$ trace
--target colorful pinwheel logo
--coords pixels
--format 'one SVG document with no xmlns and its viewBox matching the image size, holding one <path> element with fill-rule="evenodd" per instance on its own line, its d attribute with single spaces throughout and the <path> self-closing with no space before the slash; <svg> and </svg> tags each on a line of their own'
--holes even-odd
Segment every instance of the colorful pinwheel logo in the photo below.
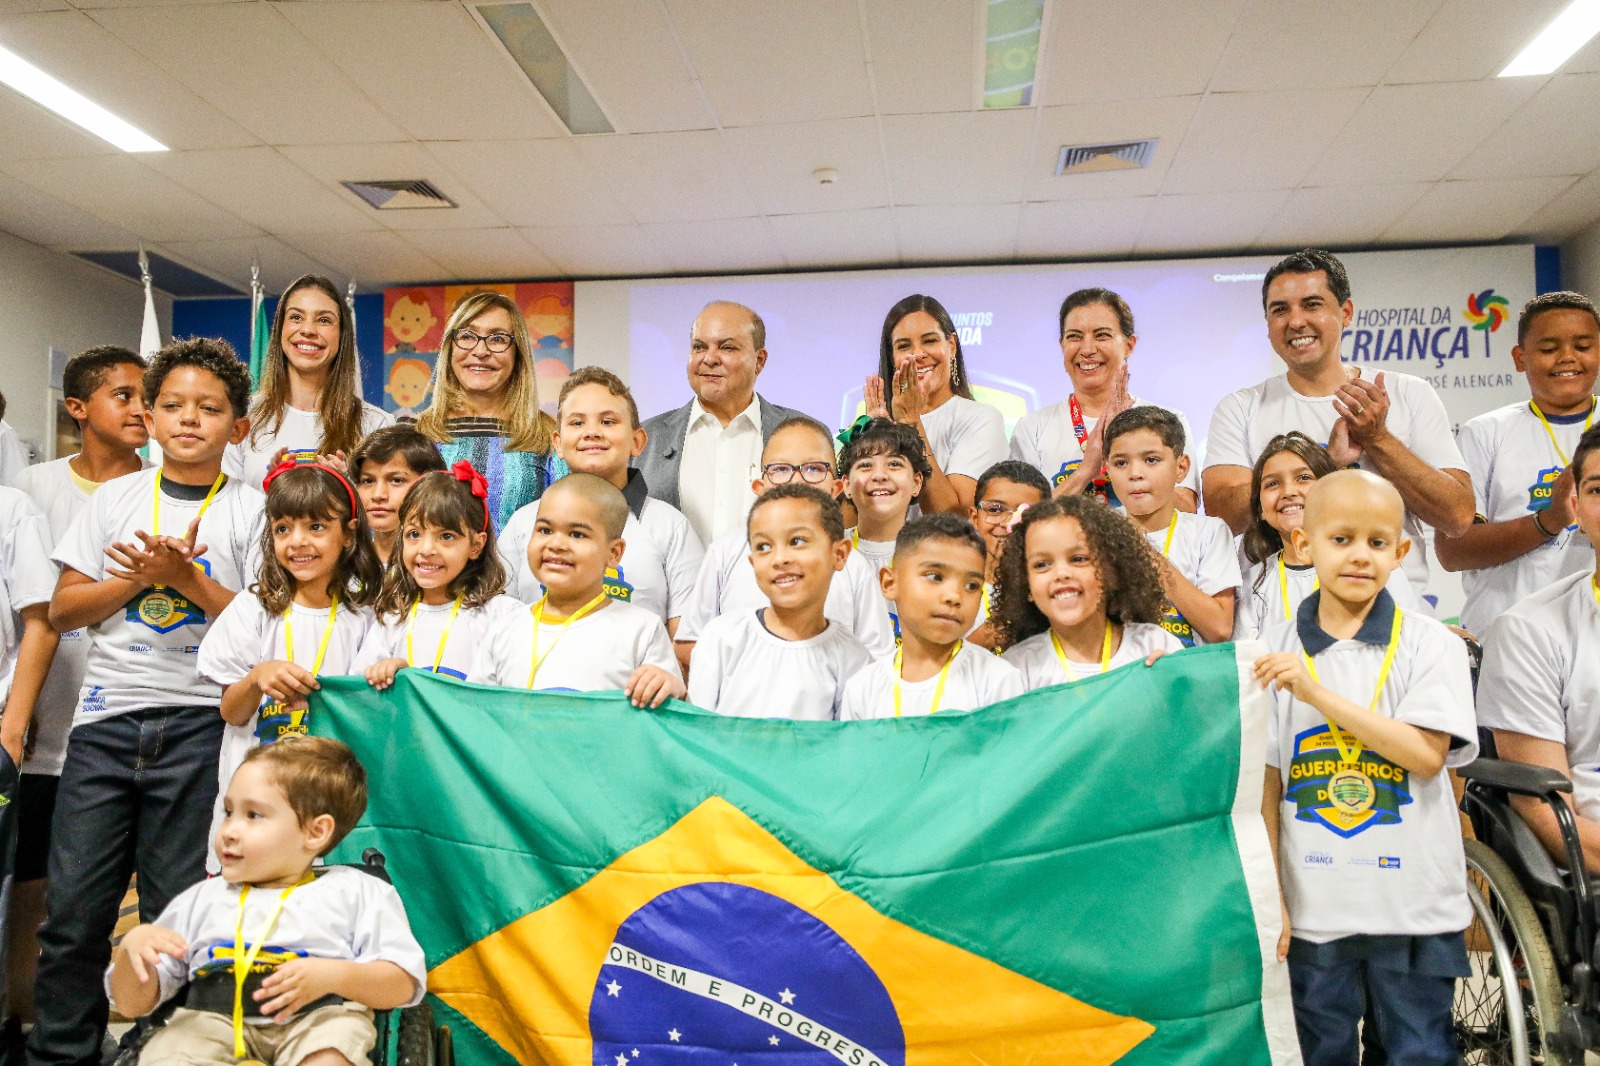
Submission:
<svg viewBox="0 0 1600 1066">
<path fill-rule="evenodd" d="M 1490 356 L 1490 347 L 1489 334 L 1498 330 L 1506 320 L 1509 303 L 1508 299 L 1498 294 L 1491 288 L 1468 296 L 1465 318 L 1472 324 L 1472 329 L 1483 332 L 1485 345 L 1485 357 Z"/>
</svg>

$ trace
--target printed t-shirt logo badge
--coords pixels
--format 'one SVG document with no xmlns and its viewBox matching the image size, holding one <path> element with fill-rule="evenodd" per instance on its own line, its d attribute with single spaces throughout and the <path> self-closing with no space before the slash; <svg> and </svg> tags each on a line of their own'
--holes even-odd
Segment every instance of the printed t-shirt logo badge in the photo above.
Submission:
<svg viewBox="0 0 1600 1066">
<path fill-rule="evenodd" d="M 1354 765 L 1344 762 L 1329 727 L 1324 722 L 1296 735 L 1285 800 L 1295 804 L 1297 820 L 1322 824 L 1341 837 L 1351 837 L 1375 826 L 1398 824 L 1402 820 L 1401 807 L 1412 802 L 1408 772 L 1380 756 L 1365 750 Z"/>
<path fill-rule="evenodd" d="M 1161 627 L 1174 636 L 1185 648 L 1194 647 L 1196 643 L 1196 636 L 1191 625 L 1169 600 L 1160 622 Z"/>
<path fill-rule="evenodd" d="M 278 702 L 269 700 L 263 702 L 258 712 L 255 736 L 262 744 L 271 743 L 290 735 L 308 735 L 307 708 L 291 709 Z"/>
<path fill-rule="evenodd" d="M 635 587 L 626 581 L 624 575 L 624 567 L 607 567 L 603 580 L 603 590 L 609 598 L 630 603 Z"/>
<path fill-rule="evenodd" d="M 1553 466 L 1539 470 L 1534 481 L 1529 487 L 1529 501 L 1526 511 L 1533 513 L 1544 511 L 1551 505 L 1553 494 L 1553 486 L 1564 470 L 1564 466 Z M 1568 529 L 1576 529 L 1576 523 L 1567 526 Z"/>
<path fill-rule="evenodd" d="M 160 634 L 166 634 L 188 625 L 206 625 L 207 617 L 200 607 L 170 587 L 158 586 L 143 590 L 127 603 L 124 621 L 143 625 Z M 209 562 L 203 558 L 193 563 L 205 573 L 210 574 Z"/>
<path fill-rule="evenodd" d="M 1095 484 L 1086 494 L 1093 496 L 1109 506 L 1120 507 L 1120 502 L 1108 480 L 1103 485 Z M 1065 461 L 1051 480 L 1053 488 L 1058 488 L 1068 480 L 1082 465 L 1082 459 Z"/>
</svg>

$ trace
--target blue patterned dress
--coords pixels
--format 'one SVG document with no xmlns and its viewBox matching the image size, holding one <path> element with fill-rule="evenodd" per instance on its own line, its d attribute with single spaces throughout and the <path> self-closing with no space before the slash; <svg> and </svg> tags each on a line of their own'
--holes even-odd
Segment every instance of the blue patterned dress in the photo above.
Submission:
<svg viewBox="0 0 1600 1066">
<path fill-rule="evenodd" d="M 550 484 L 569 472 L 567 464 L 552 451 L 542 453 L 508 450 L 509 439 L 502 421 L 492 417 L 464 416 L 448 419 L 446 424 L 452 440 L 437 446 L 447 465 L 466 459 L 485 477 L 488 484 L 488 506 L 497 534 L 514 512 L 539 498 Z"/>
</svg>

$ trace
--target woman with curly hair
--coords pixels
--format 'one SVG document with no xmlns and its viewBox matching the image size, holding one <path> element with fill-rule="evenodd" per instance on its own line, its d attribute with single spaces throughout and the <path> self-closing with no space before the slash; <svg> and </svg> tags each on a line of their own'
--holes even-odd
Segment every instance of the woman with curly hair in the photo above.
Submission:
<svg viewBox="0 0 1600 1066">
<path fill-rule="evenodd" d="M 1050 499 L 1026 511 L 1005 544 L 999 566 L 999 582 L 992 615 L 1005 659 L 1022 672 L 1027 690 L 1074 682 L 1142 659 L 1146 665 L 1182 645 L 1159 624 L 1166 602 L 1154 554 L 1142 535 L 1124 517 L 1087 496 L 1072 495 Z"/>
</svg>

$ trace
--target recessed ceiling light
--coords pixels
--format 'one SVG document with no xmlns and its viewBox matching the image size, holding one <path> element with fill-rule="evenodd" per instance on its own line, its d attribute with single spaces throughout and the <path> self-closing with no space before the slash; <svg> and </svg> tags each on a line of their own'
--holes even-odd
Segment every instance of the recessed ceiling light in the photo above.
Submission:
<svg viewBox="0 0 1600 1066">
<path fill-rule="evenodd" d="M 1556 70 L 1600 31 L 1600 0 L 1573 0 L 1499 73 L 1498 77 L 1509 77 L 1550 74 Z"/>
<path fill-rule="evenodd" d="M 528 3 L 479 4 L 476 9 L 485 24 L 498 39 L 566 127 L 574 134 L 614 133 L 614 128 L 532 4 Z"/>
<path fill-rule="evenodd" d="M 166 146 L 4 47 L 0 47 L 0 81 L 93 134 L 127 152 L 145 152 L 168 151 Z"/>
</svg>

